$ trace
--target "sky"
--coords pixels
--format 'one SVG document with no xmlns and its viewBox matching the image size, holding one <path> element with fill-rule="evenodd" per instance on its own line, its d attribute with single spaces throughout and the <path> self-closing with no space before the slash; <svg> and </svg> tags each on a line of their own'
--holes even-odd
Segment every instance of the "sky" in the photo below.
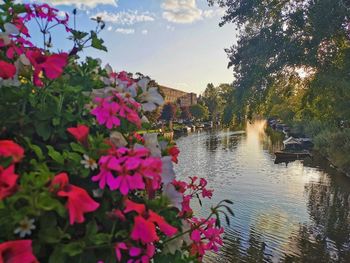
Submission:
<svg viewBox="0 0 350 263">
<path fill-rule="evenodd" d="M 109 53 L 89 49 L 84 51 L 84 55 L 100 58 L 104 64 L 108 62 L 117 71 L 125 70 L 132 73 L 140 72 L 153 78 L 160 84 L 189 92 L 202 93 L 209 82 L 217 85 L 224 83 L 231 83 L 233 79 L 232 69 L 227 69 L 228 59 L 224 49 L 229 47 L 236 42 L 234 25 L 217 26 L 224 11 L 218 7 L 209 7 L 206 0 L 48 0 L 43 2 L 52 4 L 62 11 L 71 12 L 74 8 L 78 8 L 77 21 L 77 29 L 89 30 L 95 27 L 91 17 L 100 16 L 106 23 L 106 28 L 100 35 L 104 40 Z M 57 46 L 63 49 L 68 48 L 65 37 L 58 35 L 58 39 L 54 40 Z"/>
</svg>

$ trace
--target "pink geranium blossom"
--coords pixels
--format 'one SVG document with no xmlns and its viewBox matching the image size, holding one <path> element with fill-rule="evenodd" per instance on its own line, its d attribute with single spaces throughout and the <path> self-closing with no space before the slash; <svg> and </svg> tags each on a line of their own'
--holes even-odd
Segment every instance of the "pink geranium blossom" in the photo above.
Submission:
<svg viewBox="0 0 350 263">
<path fill-rule="evenodd" d="M 166 222 L 164 218 L 151 210 L 146 210 L 145 204 L 140 204 L 127 200 L 125 203 L 126 207 L 125 208 L 124 213 L 135 212 L 138 214 L 134 218 L 134 226 L 131 234 L 131 238 L 136 241 L 140 241 L 144 244 L 150 243 L 159 240 L 159 236 L 157 234 L 156 230 L 156 226 L 158 226 L 161 232 L 168 236 L 172 236 L 177 233 L 177 229 Z"/>
<path fill-rule="evenodd" d="M 0 200 L 2 200 L 9 196 L 13 195 L 17 190 L 17 181 L 19 176 L 15 173 L 14 169 L 14 165 L 12 165 L 4 169 L 1 165 L 0 168 Z"/>
<path fill-rule="evenodd" d="M 117 116 L 118 111 L 119 112 L 120 108 L 119 104 L 115 102 L 113 102 L 107 99 L 96 98 L 95 100 L 98 104 L 96 108 L 94 108 L 91 112 L 91 114 L 96 116 L 97 121 L 100 125 L 104 125 L 109 129 L 120 126 L 120 120 Z"/>
<path fill-rule="evenodd" d="M 67 65 L 68 61 L 68 54 L 64 53 L 48 55 L 43 54 L 39 49 L 34 49 L 26 52 L 26 56 L 29 60 L 34 68 L 33 78 L 35 86 L 42 86 L 44 85 L 39 76 L 41 72 L 45 72 L 46 77 L 52 80 L 58 78 L 63 72 L 63 68 Z"/>
<path fill-rule="evenodd" d="M 68 174 L 64 173 L 60 173 L 54 177 L 51 183 L 51 191 L 55 192 L 57 196 L 61 197 L 65 197 L 68 199 L 66 205 L 69 212 L 70 223 L 72 226 L 75 222 L 79 223 L 83 223 L 85 221 L 84 214 L 88 212 L 92 212 L 96 210 L 100 205 L 91 198 L 88 194 L 85 189 L 69 184 Z"/>
<path fill-rule="evenodd" d="M 197 255 L 199 258 L 201 260 L 206 251 L 211 250 L 217 253 L 219 247 L 223 245 L 222 236 L 225 230 L 221 227 L 216 227 L 215 222 L 215 217 L 208 220 L 203 218 L 203 219 L 192 218 L 190 221 L 194 230 L 191 233 L 190 238 L 193 242 L 191 246 L 191 250 L 190 251 L 192 255 Z"/>
<path fill-rule="evenodd" d="M 123 97 L 120 94 L 116 93 L 114 95 L 106 98 L 100 98 L 98 97 L 93 100 L 98 104 L 91 112 L 91 114 L 96 116 L 97 120 L 100 125 L 105 125 L 109 129 L 120 126 L 120 119 L 122 118 L 127 120 L 132 123 L 133 123 L 139 127 L 141 127 L 141 120 L 139 116 L 137 111 L 138 111 L 140 107 L 138 103 L 130 99 Z"/>
<path fill-rule="evenodd" d="M 85 125 L 78 124 L 77 127 L 71 127 L 67 128 L 67 130 L 71 135 L 75 137 L 77 141 L 83 144 L 86 144 L 88 135 L 89 135 L 89 127 L 88 127 Z"/>
<path fill-rule="evenodd" d="M 38 261 L 34 255 L 33 256 L 32 247 L 32 241 L 30 240 L 14 240 L 16 241 L 11 241 L 0 243 L 0 262 L 3 263 L 38 263 Z"/>
<path fill-rule="evenodd" d="M 9 79 L 14 77 L 16 73 L 16 68 L 13 64 L 0 60 L 0 78 L 5 79 Z"/>
<path fill-rule="evenodd" d="M 100 171 L 96 176 L 92 177 L 92 181 L 99 182 L 100 189 L 104 189 L 106 185 L 112 190 L 119 190 L 123 195 L 127 195 L 131 190 L 142 190 L 146 188 L 146 183 L 150 185 L 148 190 L 157 190 L 160 186 L 161 160 L 149 156 L 150 152 L 146 148 L 142 147 L 135 149 L 130 149 L 122 147 L 109 152 L 110 154 L 101 157 L 99 161 Z"/>
</svg>

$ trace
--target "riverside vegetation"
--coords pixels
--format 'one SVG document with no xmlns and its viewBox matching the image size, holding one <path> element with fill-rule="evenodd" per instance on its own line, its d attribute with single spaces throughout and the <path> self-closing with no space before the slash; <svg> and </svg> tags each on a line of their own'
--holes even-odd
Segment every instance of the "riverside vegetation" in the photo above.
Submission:
<svg viewBox="0 0 350 263">
<path fill-rule="evenodd" d="M 235 80 L 231 86 L 230 97 L 222 111 L 224 123 L 230 124 L 236 120 L 249 119 L 256 115 L 268 117 L 273 116 L 292 126 L 294 130 L 312 137 L 314 141 L 316 150 L 330 159 L 332 163 L 346 172 L 350 173 L 350 19 L 350 2 L 343 0 L 329 0 L 311 1 L 307 0 L 267 1 L 243 0 L 208 0 L 211 5 L 217 4 L 227 10 L 219 26 L 232 23 L 238 28 L 238 42 L 226 50 L 230 60 L 229 66 L 233 68 Z"/>
</svg>

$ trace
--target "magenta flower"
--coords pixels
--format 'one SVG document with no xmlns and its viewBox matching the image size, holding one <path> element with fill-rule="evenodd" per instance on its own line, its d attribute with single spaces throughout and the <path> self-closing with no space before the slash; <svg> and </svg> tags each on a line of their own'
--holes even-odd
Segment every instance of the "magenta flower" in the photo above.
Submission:
<svg viewBox="0 0 350 263">
<path fill-rule="evenodd" d="M 156 230 L 156 226 L 158 226 L 160 231 L 164 233 L 164 234 L 168 236 L 172 236 L 177 233 L 177 229 L 166 222 L 164 218 L 151 210 L 146 211 L 146 208 L 144 204 L 140 204 L 127 200 L 125 203 L 126 207 L 125 208 L 124 213 L 136 212 L 138 215 L 134 219 L 134 226 L 131 234 L 131 238 L 136 241 L 141 241 L 144 245 L 159 240 L 159 236 L 157 234 Z"/>
<path fill-rule="evenodd" d="M 99 105 L 91 111 L 91 114 L 96 116 L 97 121 L 100 125 L 104 125 L 109 129 L 120 126 L 120 119 L 116 116 L 120 108 L 119 104 L 115 102 L 111 102 L 106 99 L 104 99 L 96 98 L 95 101 L 99 102 Z"/>
<path fill-rule="evenodd" d="M 149 157 L 150 153 L 149 150 L 143 147 L 136 149 L 130 149 L 123 147 L 116 149 L 108 155 L 101 157 L 99 161 L 100 171 L 96 176 L 92 177 L 93 182 L 99 182 L 100 189 L 104 189 L 106 185 L 112 190 L 119 190 L 123 195 L 127 195 L 131 190 L 142 190 L 146 188 L 146 184 L 150 185 L 150 189 L 154 190 L 159 189 L 161 180 L 160 174 L 161 172 L 161 162 L 159 158 Z"/>
</svg>

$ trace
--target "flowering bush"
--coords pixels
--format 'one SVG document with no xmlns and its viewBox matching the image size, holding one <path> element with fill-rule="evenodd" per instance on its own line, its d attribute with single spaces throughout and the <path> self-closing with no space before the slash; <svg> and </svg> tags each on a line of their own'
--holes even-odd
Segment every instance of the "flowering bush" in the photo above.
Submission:
<svg viewBox="0 0 350 263">
<path fill-rule="evenodd" d="M 69 17 L 60 18 L 57 10 L 45 4 L 41 5 L 17 4 L 8 0 L 0 6 L 0 126 L 0 262 L 10 263 L 58 262 L 151 262 L 195 262 L 201 260 L 207 250 L 216 251 L 222 243 L 219 213 L 232 213 L 225 200 L 212 209 L 208 217 L 204 219 L 195 217 L 190 205 L 192 199 L 211 198 L 213 192 L 206 188 L 207 181 L 193 176 L 188 183 L 176 179 L 173 163 L 177 163 L 179 151 L 174 143 L 156 134 L 139 135 L 138 130 L 148 126 L 145 112 L 155 110 L 164 103 L 157 88 L 150 86 L 147 78 L 135 79 L 125 72 L 114 72 L 109 65 L 102 69 L 99 61 L 88 57 L 84 62 L 78 63 L 78 52 L 87 46 L 106 50 L 98 34 L 105 24 L 97 18 L 97 29 L 89 33 L 81 32 L 69 26 Z M 51 28 L 62 26 L 70 34 L 74 47 L 68 52 L 52 53 Z M 32 43 L 27 24 L 37 20 L 44 39 L 43 47 L 39 48 Z"/>
</svg>

